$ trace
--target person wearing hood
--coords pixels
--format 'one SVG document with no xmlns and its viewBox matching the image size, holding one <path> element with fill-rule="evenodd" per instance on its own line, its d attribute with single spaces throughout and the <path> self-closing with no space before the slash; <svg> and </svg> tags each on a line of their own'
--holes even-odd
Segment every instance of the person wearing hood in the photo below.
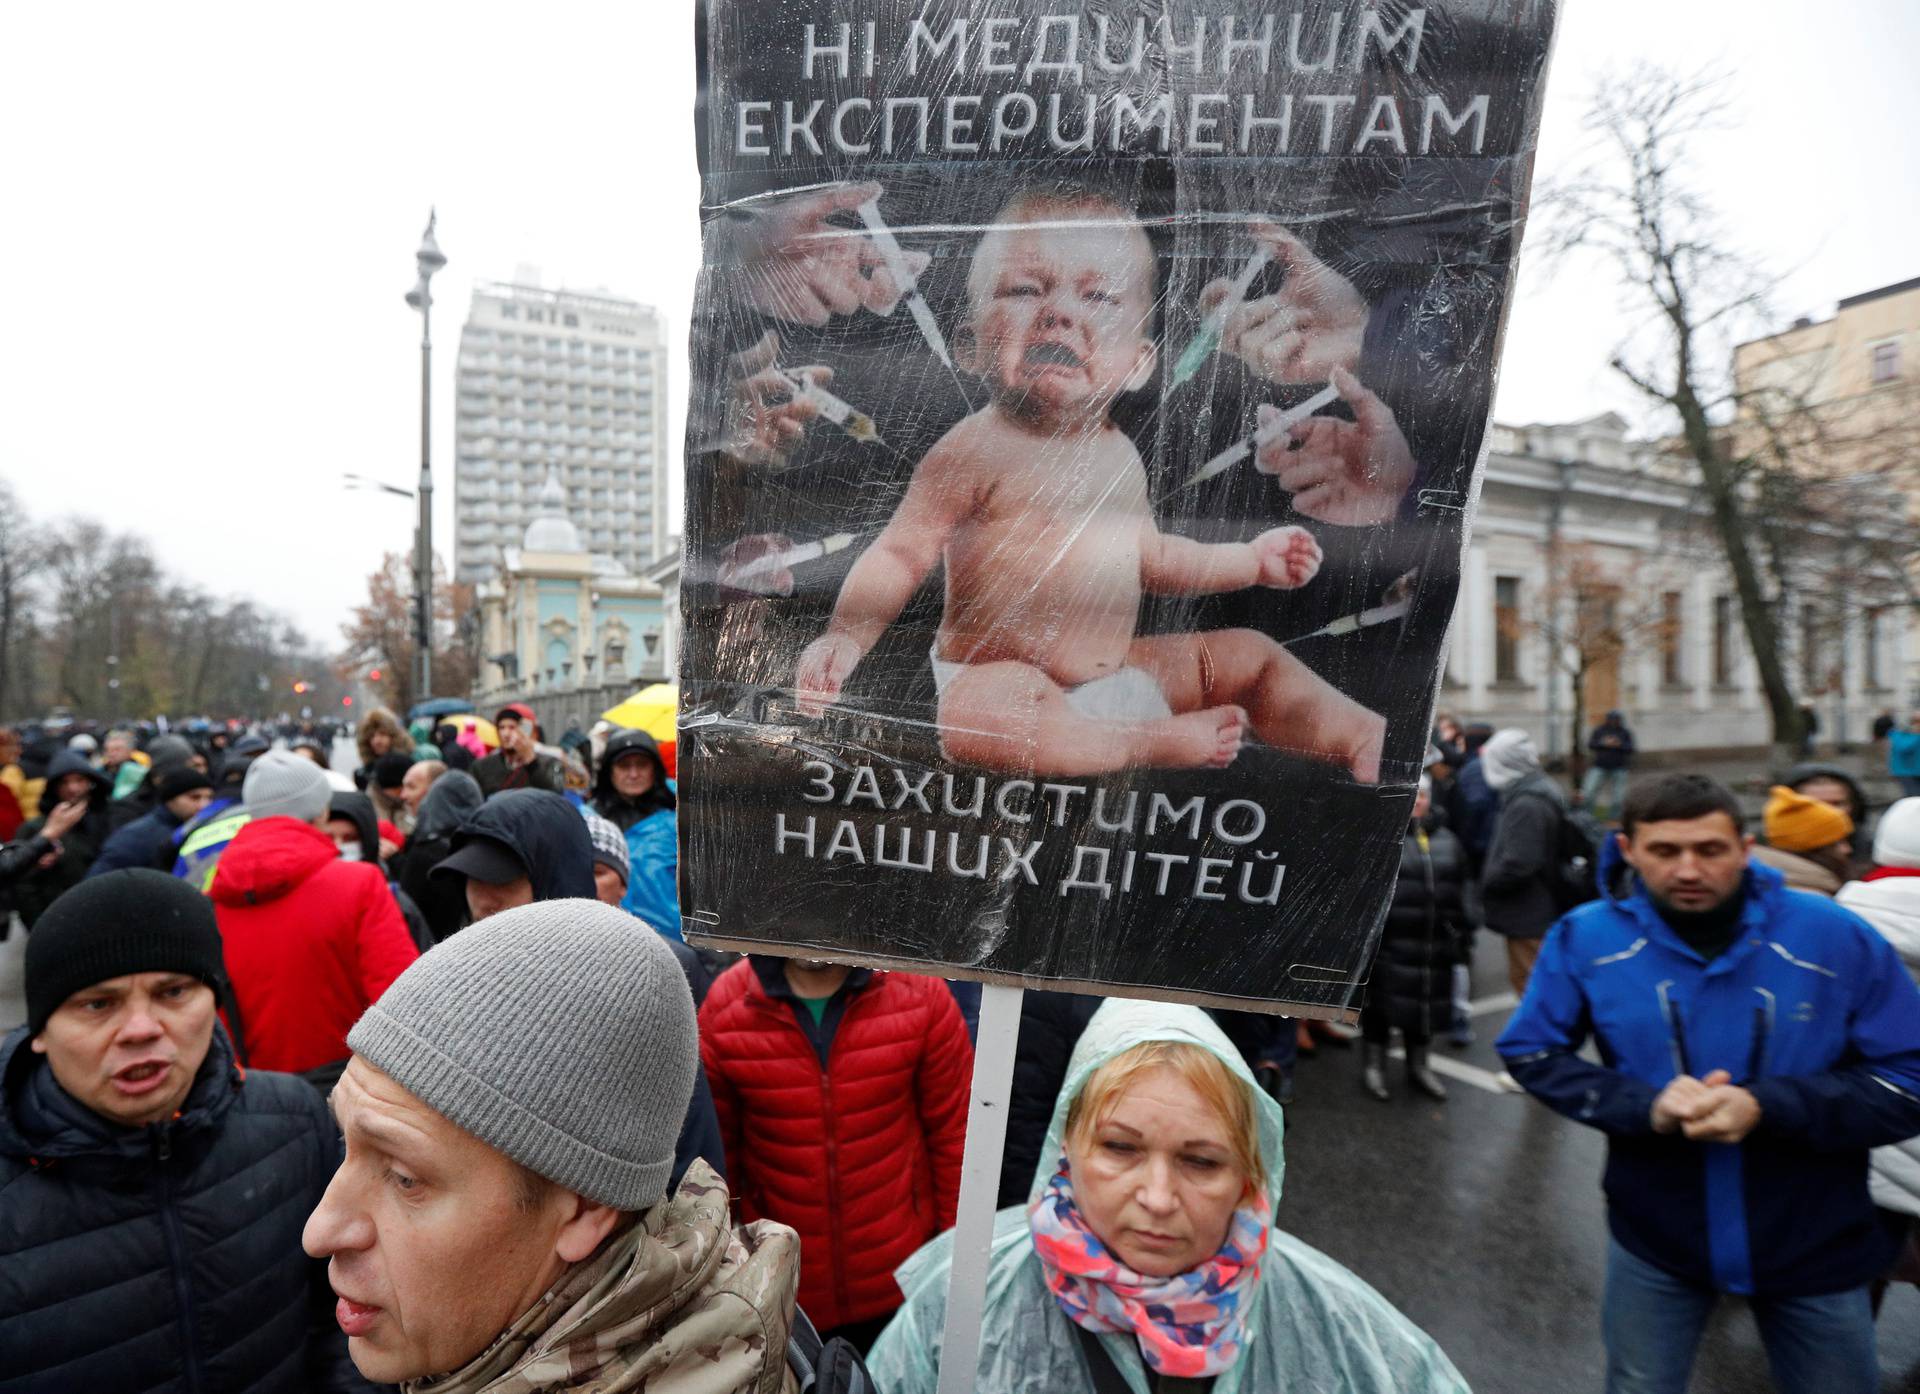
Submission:
<svg viewBox="0 0 1920 1394">
<path fill-rule="evenodd" d="M 418 960 L 351 1031 L 352 1058 L 332 1096 L 347 1155 L 305 1228 L 306 1252 L 327 1262 L 351 1356 L 366 1378 L 449 1394 L 539 1394 L 644 1389 L 651 1394 L 768 1394 L 791 1389 L 786 1357 L 799 1255 L 793 1231 L 769 1222 L 733 1224 L 725 1181 L 697 1162 L 675 1188 L 673 1124 L 693 1093 L 698 1048 L 694 1012 L 685 981 L 664 943 L 615 909 L 586 899 L 522 905 L 477 924 Z M 583 840 L 584 822 L 561 801 Z"/>
<path fill-rule="evenodd" d="M 1823 801 L 1799 794 L 1784 786 L 1773 787 L 1762 816 L 1766 843 L 1752 848 L 1751 859 L 1779 871 L 1790 888 L 1832 897 L 1852 875 L 1854 825 L 1848 814 Z"/>
<path fill-rule="evenodd" d="M 632 872 L 623 907 L 670 939 L 682 939 L 677 886 L 677 805 L 656 740 L 644 730 L 623 729 L 613 732 L 599 761 L 593 794 L 593 809 L 621 829 L 627 840 Z"/>
<path fill-rule="evenodd" d="M 416 948 L 424 954 L 435 942 L 421 908 L 402 888 L 382 855 L 382 826 L 375 816 L 372 802 L 368 796 L 354 791 L 334 791 L 331 796 L 325 829 L 334 842 L 343 860 L 363 862 L 379 869 L 386 880 Z"/>
<path fill-rule="evenodd" d="M 1875 831 L 1871 868 L 1863 879 L 1841 887 L 1836 901 L 1869 922 L 1893 948 L 1916 983 L 1920 983 L 1920 798 L 1903 798 L 1885 810 Z M 1920 1136 L 1903 1142 L 1874 1148 L 1870 1158 L 1869 1191 L 1888 1228 L 1906 1236 L 1897 1257 L 1876 1289 L 1876 1304 L 1888 1280 L 1920 1284 Z"/>
<path fill-rule="evenodd" d="M 1499 795 L 1500 803 L 1483 871 L 1482 890 L 1484 924 L 1505 938 L 1510 985 L 1517 996 L 1523 996 L 1544 935 L 1562 912 L 1554 887 L 1561 826 L 1569 812 L 1566 796 L 1544 771 L 1531 738 L 1519 729 L 1496 731 L 1482 748 L 1480 761 L 1488 787 Z"/>
<path fill-rule="evenodd" d="M 1111 1388 L 1241 1394 L 1337 1388 L 1344 1394 L 1466 1394 L 1467 1384 L 1436 1344 L 1353 1273 L 1276 1226 L 1283 1170 L 1283 1109 L 1256 1086 L 1238 1051 L 1199 1008 L 1114 998 L 1100 1006 L 1075 1047 L 1026 1205 L 1001 1211 L 994 1223 L 978 1369 L 968 1387 L 982 1394 L 1090 1394 Z M 906 1300 L 868 1357 L 875 1384 L 890 1394 L 929 1394 L 936 1388 L 953 1243 L 951 1230 L 915 1253 L 897 1272 Z"/>
<path fill-rule="evenodd" d="M 243 798 L 245 778 L 253 762 L 269 748 L 265 740 L 258 737 L 245 737 L 228 751 L 215 774 L 214 797 L 203 810 L 173 835 L 179 853 L 172 872 L 203 892 L 209 891 L 221 858 L 239 832 L 250 820 Z"/>
<path fill-rule="evenodd" d="M 440 943 L 463 927 L 467 919 L 464 883 L 460 878 L 434 878 L 430 873 L 452 853 L 455 835 L 464 820 L 480 808 L 484 798 L 476 782 L 465 771 L 449 770 L 434 781 L 421 801 L 414 828 L 398 858 L 400 888 L 420 907 L 433 940 Z"/>
<path fill-rule="evenodd" d="M 1387 1059 L 1392 1031 L 1398 1028 L 1404 1038 L 1408 1081 L 1416 1091 L 1439 1102 L 1447 1098 L 1446 1089 L 1430 1066 L 1430 1044 L 1434 1035 L 1451 1024 L 1453 969 L 1462 959 L 1469 927 L 1463 902 L 1468 858 L 1432 803 L 1430 778 L 1421 776 L 1403 843 L 1400 867 L 1379 946 L 1370 969 L 1360 1020 L 1363 1043 L 1363 1089 L 1376 1100 L 1388 1101 Z"/>
<path fill-rule="evenodd" d="M 84 800 L 86 811 L 57 841 L 57 855 L 48 863 L 43 857 L 13 883 L 14 905 L 22 921 L 30 930 L 52 901 L 81 881 L 111 835 L 110 801 L 111 779 L 93 765 L 85 753 L 70 748 L 55 756 L 48 766 L 43 808 Z M 49 820 L 39 817 L 21 826 L 16 840 L 28 843 L 40 834 Z"/>
<path fill-rule="evenodd" d="M 339 1162 L 339 1140 L 321 1100 L 297 1080 L 238 1068 L 215 1010 L 225 979 L 214 912 L 205 898 L 163 872 L 128 870 L 88 880 L 47 910 L 27 947 L 24 982 L 28 1019 L 0 1047 L 0 1388 L 134 1394 L 189 1387 L 243 1394 L 372 1394 L 349 1362 L 346 1342 L 332 1323 L 325 1266 L 299 1251 L 300 1230 Z"/>
<path fill-rule="evenodd" d="M 345 1036 L 352 1025 L 419 953 L 379 866 L 343 860 L 328 831 L 332 790 L 324 774 L 303 757 L 275 750 L 256 759 L 247 774 L 243 793 L 249 818 L 222 857 L 210 891 L 216 910 L 235 1002 L 231 1016 L 243 1064 L 305 1075 L 319 1088 L 329 1086 L 348 1056 Z"/>
<path fill-rule="evenodd" d="M 1581 802 L 1590 812 L 1605 807 L 1609 816 L 1616 815 L 1627 793 L 1629 773 L 1636 751 L 1635 740 L 1620 710 L 1609 710 L 1588 737 L 1587 748 L 1592 759 L 1582 782 Z"/>
<path fill-rule="evenodd" d="M 212 780 L 184 760 L 163 770 L 154 785 L 155 808 L 112 833 L 87 874 L 91 877 L 122 869 L 141 868 L 170 871 L 176 858 L 173 842 L 174 834 L 208 805 L 213 795 Z"/>
<path fill-rule="evenodd" d="M 398 717 L 391 709 L 381 706 L 370 709 L 360 720 L 355 732 L 356 744 L 361 763 L 353 776 L 356 786 L 364 791 L 372 780 L 376 763 L 380 757 L 390 753 L 411 751 L 411 741 Z"/>
<path fill-rule="evenodd" d="M 493 718 L 499 738 L 499 749 L 476 761 L 470 771 L 488 798 L 503 791 L 529 788 L 561 793 L 565 790 L 565 776 L 560 762 L 552 756 L 541 753 L 538 748 L 539 728 L 533 709 L 528 704 L 515 702 L 503 707 Z"/>
<path fill-rule="evenodd" d="M 1891 945 L 1855 914 L 1825 897 L 1788 889 L 1778 871 L 1751 860 L 1740 807 L 1730 790 L 1700 775 L 1670 774 L 1636 785 L 1622 811 L 1622 830 L 1602 847 L 1601 898 L 1572 910 L 1548 936 L 1528 992 L 1495 1046 L 1514 1079 L 1556 1112 L 1607 1133 L 1608 1269 L 1602 1315 L 1610 1391 L 1684 1390 L 1701 1334 L 1723 1292 L 1747 1297 L 1779 1388 L 1787 1394 L 1871 1394 L 1879 1388 L 1869 1287 L 1894 1258 L 1897 1237 L 1877 1223 L 1867 1186 L 1869 1150 L 1920 1135 L 1920 994 Z M 1634 875 L 1625 886 L 1612 873 L 1622 860 Z"/>
</svg>

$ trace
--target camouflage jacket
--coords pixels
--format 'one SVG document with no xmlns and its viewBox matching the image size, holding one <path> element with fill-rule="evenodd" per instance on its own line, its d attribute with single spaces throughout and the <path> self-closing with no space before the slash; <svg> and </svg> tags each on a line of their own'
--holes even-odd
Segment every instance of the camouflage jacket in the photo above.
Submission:
<svg viewBox="0 0 1920 1394">
<path fill-rule="evenodd" d="M 675 1194 L 651 1208 L 625 1231 L 610 1238 L 594 1258 L 574 1268 L 486 1350 L 457 1372 L 405 1383 L 404 1394 L 789 1394 L 798 1387 L 787 1371 L 786 1346 L 795 1303 L 799 1254 L 795 1232 L 775 1223 L 730 1224 L 726 1184 L 703 1162 L 693 1163 Z"/>
</svg>

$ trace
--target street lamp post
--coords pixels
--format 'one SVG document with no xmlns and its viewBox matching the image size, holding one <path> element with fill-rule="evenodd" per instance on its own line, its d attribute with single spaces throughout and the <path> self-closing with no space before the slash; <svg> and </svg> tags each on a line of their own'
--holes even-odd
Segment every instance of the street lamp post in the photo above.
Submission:
<svg viewBox="0 0 1920 1394">
<path fill-rule="evenodd" d="M 416 542 L 416 702 L 431 697 L 432 570 L 430 438 L 431 434 L 430 397 L 431 342 L 430 333 L 430 278 L 447 263 L 435 240 L 436 212 L 432 211 L 417 254 L 418 283 L 406 296 L 407 303 L 420 312 L 422 319 L 421 362 L 421 466 L 416 492 L 419 514 Z"/>
</svg>

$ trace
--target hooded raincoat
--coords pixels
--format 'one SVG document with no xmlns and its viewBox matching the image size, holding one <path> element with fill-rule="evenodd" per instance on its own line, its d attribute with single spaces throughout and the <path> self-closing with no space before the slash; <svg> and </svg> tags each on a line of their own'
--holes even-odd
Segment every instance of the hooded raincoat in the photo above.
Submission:
<svg viewBox="0 0 1920 1394">
<path fill-rule="evenodd" d="M 414 829 L 398 859 L 400 887 L 422 910 L 433 939 L 438 943 L 463 927 L 467 912 L 463 886 L 456 880 L 431 878 L 432 869 L 452 853 L 454 837 L 463 822 L 480 808 L 484 797 L 472 777 L 461 770 L 449 770 L 432 784 L 422 802 Z"/>
<path fill-rule="evenodd" d="M 1360 1279 L 1337 1263 L 1276 1227 L 1270 1230 L 1257 1291 L 1248 1301 L 1247 1338 L 1243 1356 L 1215 1379 L 1211 1394 L 1252 1394 L 1337 1387 L 1345 1394 L 1465 1394 L 1467 1384 L 1436 1344 Z M 1090 1394 L 1094 1387 L 1073 1325 L 1046 1287 L 1023 1207 L 1005 1209 L 997 1215 L 986 1292 L 981 1353 L 974 1388 L 982 1394 L 1045 1389 L 1050 1394 Z M 1282 1108 L 1256 1087 L 1238 1051 L 1198 1008 L 1112 998 L 1095 1014 L 1074 1052 L 1028 1201 L 1041 1195 L 1063 1152 L 1068 1107 L 1098 1067 L 1136 1045 L 1155 1040 L 1186 1041 L 1216 1054 L 1245 1084 L 1255 1100 L 1269 1198 L 1278 1213 L 1283 1169 Z M 937 1385 L 952 1248 L 952 1231 L 921 1248 L 895 1274 L 907 1300 L 872 1350 L 868 1363 L 878 1386 L 892 1394 L 929 1394 Z M 1134 1394 L 1149 1394 L 1148 1372 L 1133 1335 L 1107 1332 L 1098 1338 Z"/>
</svg>

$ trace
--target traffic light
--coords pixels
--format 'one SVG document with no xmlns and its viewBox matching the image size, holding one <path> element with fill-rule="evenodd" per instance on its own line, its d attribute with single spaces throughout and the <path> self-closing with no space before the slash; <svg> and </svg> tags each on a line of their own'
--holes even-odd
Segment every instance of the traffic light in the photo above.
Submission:
<svg viewBox="0 0 1920 1394">
<path fill-rule="evenodd" d="M 353 699 L 351 695 L 343 696 L 342 701 L 343 706 L 351 707 L 353 704 Z"/>
<path fill-rule="evenodd" d="M 303 681 L 296 681 L 293 685 L 293 692 L 296 694 L 305 694 L 309 689 L 309 685 Z"/>
<path fill-rule="evenodd" d="M 381 680 L 381 670 L 377 668 L 369 670 L 368 677 L 369 681 L 377 682 Z"/>
</svg>

